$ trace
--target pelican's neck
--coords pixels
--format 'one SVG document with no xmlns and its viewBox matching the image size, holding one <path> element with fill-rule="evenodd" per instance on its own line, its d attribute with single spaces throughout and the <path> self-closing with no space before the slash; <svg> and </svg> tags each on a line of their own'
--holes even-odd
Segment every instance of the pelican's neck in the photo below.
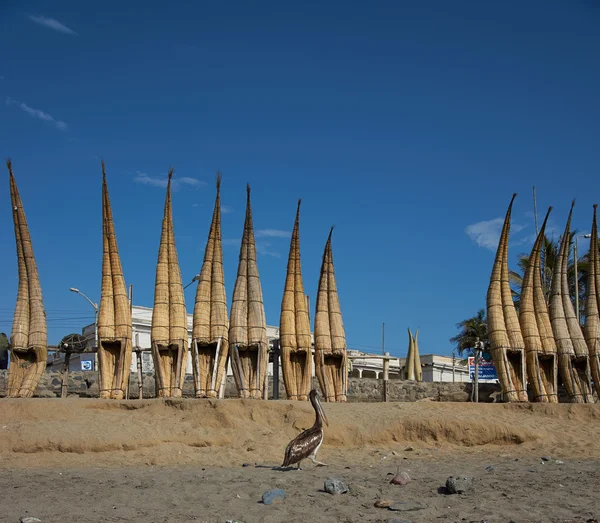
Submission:
<svg viewBox="0 0 600 523">
<path fill-rule="evenodd" d="M 315 424 L 314 422 L 313 428 L 317 429 L 321 429 L 323 425 L 323 424 L 320 413 L 320 403 L 317 397 L 315 396 L 311 396 L 310 399 L 316 415 Z"/>
</svg>

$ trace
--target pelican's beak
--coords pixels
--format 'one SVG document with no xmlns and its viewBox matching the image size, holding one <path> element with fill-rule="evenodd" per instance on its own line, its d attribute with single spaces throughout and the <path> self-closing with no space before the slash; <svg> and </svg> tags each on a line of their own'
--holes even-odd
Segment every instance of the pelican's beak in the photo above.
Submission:
<svg viewBox="0 0 600 523">
<path fill-rule="evenodd" d="M 318 403 L 319 413 L 322 419 L 325 423 L 328 427 L 329 425 L 328 418 L 324 412 L 320 400 Z"/>
</svg>

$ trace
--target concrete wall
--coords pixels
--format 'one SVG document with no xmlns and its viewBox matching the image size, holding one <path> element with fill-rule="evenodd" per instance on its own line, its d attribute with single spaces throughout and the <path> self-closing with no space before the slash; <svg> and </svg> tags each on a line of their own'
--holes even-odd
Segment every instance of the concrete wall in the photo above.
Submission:
<svg viewBox="0 0 600 523">
<path fill-rule="evenodd" d="M 436 383 L 417 382 L 400 380 L 389 380 L 389 392 L 391 401 L 417 401 L 421 400 L 469 402 L 471 391 L 471 383 L 451 383 L 446 382 Z M 349 382 L 348 398 L 349 402 L 381 402 L 383 381 L 371 378 L 351 378 Z M 83 397 L 98 397 L 97 372 L 70 372 L 68 394 Z M 61 388 L 61 375 L 56 372 L 45 372 L 36 393 L 36 397 L 59 397 Z M 499 386 L 492 384 L 481 384 L 480 389 L 480 402 L 493 401 L 498 394 Z M 144 373 L 144 398 L 154 398 L 155 385 L 153 373 Z M 233 378 L 228 376 L 225 398 L 233 398 L 238 396 Z M 0 397 L 6 396 L 8 371 L 0 370 Z M 138 398 L 137 374 L 132 373 L 130 384 L 130 399 Z M 184 396 L 193 396 L 194 391 L 193 386 L 192 375 L 187 375 L 184 386 Z M 280 398 L 285 399 L 284 383 L 280 381 Z M 269 398 L 272 398 L 272 380 L 270 377 Z M 313 377 L 313 386 L 319 390 L 318 381 Z"/>
</svg>

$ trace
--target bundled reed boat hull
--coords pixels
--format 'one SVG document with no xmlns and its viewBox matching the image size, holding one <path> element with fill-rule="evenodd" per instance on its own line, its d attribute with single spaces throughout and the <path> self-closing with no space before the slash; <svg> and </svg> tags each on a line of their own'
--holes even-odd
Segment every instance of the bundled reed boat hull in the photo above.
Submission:
<svg viewBox="0 0 600 523">
<path fill-rule="evenodd" d="M 299 201 L 291 240 L 284 293 L 282 301 L 280 321 L 280 330 L 282 369 L 287 399 L 306 401 L 311 388 L 312 374 L 312 345 L 307 298 L 304 293 L 300 257 L 299 224 L 300 201 Z"/>
<path fill-rule="evenodd" d="M 315 372 L 325 400 L 331 402 L 347 402 L 348 362 L 345 334 L 337 290 L 331 244 L 332 228 L 329 234 L 325 248 L 321 268 L 317 299 L 315 319 Z"/>
<path fill-rule="evenodd" d="M 553 332 L 556 340 L 558 356 L 559 375 L 571 402 L 578 403 L 593 402 L 591 383 L 590 365 L 588 351 L 583 332 L 574 311 L 570 296 L 568 278 L 568 269 L 570 238 L 570 225 L 575 202 L 573 200 L 563 236 L 552 280 L 550 304 L 550 315 Z"/>
<path fill-rule="evenodd" d="M 10 341 L 10 362 L 7 397 L 31 398 L 37 388 L 47 363 L 47 325 L 40 282 L 29 231 L 23 207 L 12 170 L 11 161 L 7 160 L 10 182 L 10 189 L 17 254 L 19 285 Z"/>
<path fill-rule="evenodd" d="M 192 365 L 196 397 L 204 397 L 213 398 L 217 397 L 222 383 L 226 378 L 226 371 L 229 347 L 228 342 L 228 319 L 222 255 L 220 194 L 221 175 L 217 175 L 217 192 L 214 209 L 196 295 L 193 322 L 192 347 Z"/>
<path fill-rule="evenodd" d="M 542 402 L 557 403 L 558 371 L 557 350 L 551 326 L 547 303 L 542 286 L 541 269 L 541 248 L 544 240 L 547 221 L 552 208 L 550 206 L 531 252 L 527 269 L 523 280 L 519 318 L 525 345 L 527 374 L 532 391 L 533 401 Z"/>
<path fill-rule="evenodd" d="M 491 355 L 497 371 L 499 381 L 502 388 L 503 400 L 507 402 L 522 402 L 527 401 L 524 343 L 510 287 L 508 275 L 508 241 L 512 206 L 516 195 L 514 193 L 507 211 L 491 276 L 486 301 L 489 343 Z"/>
<path fill-rule="evenodd" d="M 115 232 L 111 206 L 108 191 L 104 162 L 102 162 L 103 183 L 102 188 L 103 242 L 102 279 L 101 297 L 98 315 L 98 359 L 99 397 L 105 399 L 124 399 L 128 385 L 132 355 L 132 334 L 131 311 L 121 264 Z"/>
<path fill-rule="evenodd" d="M 250 189 L 248 185 L 247 190 L 247 203 L 243 237 L 240 252 L 237 276 L 233 293 L 229 332 L 229 354 L 236 385 L 240 398 L 262 399 L 267 386 L 268 345 L 266 333 L 266 325 L 262 292 L 258 271 L 250 201 Z"/>
<path fill-rule="evenodd" d="M 151 337 L 153 358 L 156 376 L 158 397 L 181 397 L 185 377 L 188 348 L 187 314 L 175 240 L 172 216 L 171 181 L 173 173 L 172 168 L 168 175 L 168 181 L 157 266 Z"/>
<path fill-rule="evenodd" d="M 589 255 L 589 268 L 587 281 L 586 296 L 585 325 L 584 331 L 586 343 L 588 347 L 591 373 L 597 395 L 600 399 L 600 261 L 598 239 L 597 216 L 597 205 L 594 204 L 593 219 Z"/>
</svg>

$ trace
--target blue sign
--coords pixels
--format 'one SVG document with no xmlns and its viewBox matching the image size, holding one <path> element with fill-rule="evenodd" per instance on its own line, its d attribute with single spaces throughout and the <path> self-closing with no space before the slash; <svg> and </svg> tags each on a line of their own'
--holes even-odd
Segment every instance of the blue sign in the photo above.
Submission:
<svg viewBox="0 0 600 523">
<path fill-rule="evenodd" d="M 89 360 L 83 360 L 85 361 L 81 361 L 81 370 L 84 371 L 92 371 L 93 369 L 93 362 Z"/>
<path fill-rule="evenodd" d="M 478 380 L 498 380 L 497 372 L 493 361 L 489 361 L 484 359 L 480 359 L 479 367 Z M 469 375 L 472 382 L 474 380 L 475 368 L 475 357 L 468 357 L 469 371 Z"/>
</svg>

